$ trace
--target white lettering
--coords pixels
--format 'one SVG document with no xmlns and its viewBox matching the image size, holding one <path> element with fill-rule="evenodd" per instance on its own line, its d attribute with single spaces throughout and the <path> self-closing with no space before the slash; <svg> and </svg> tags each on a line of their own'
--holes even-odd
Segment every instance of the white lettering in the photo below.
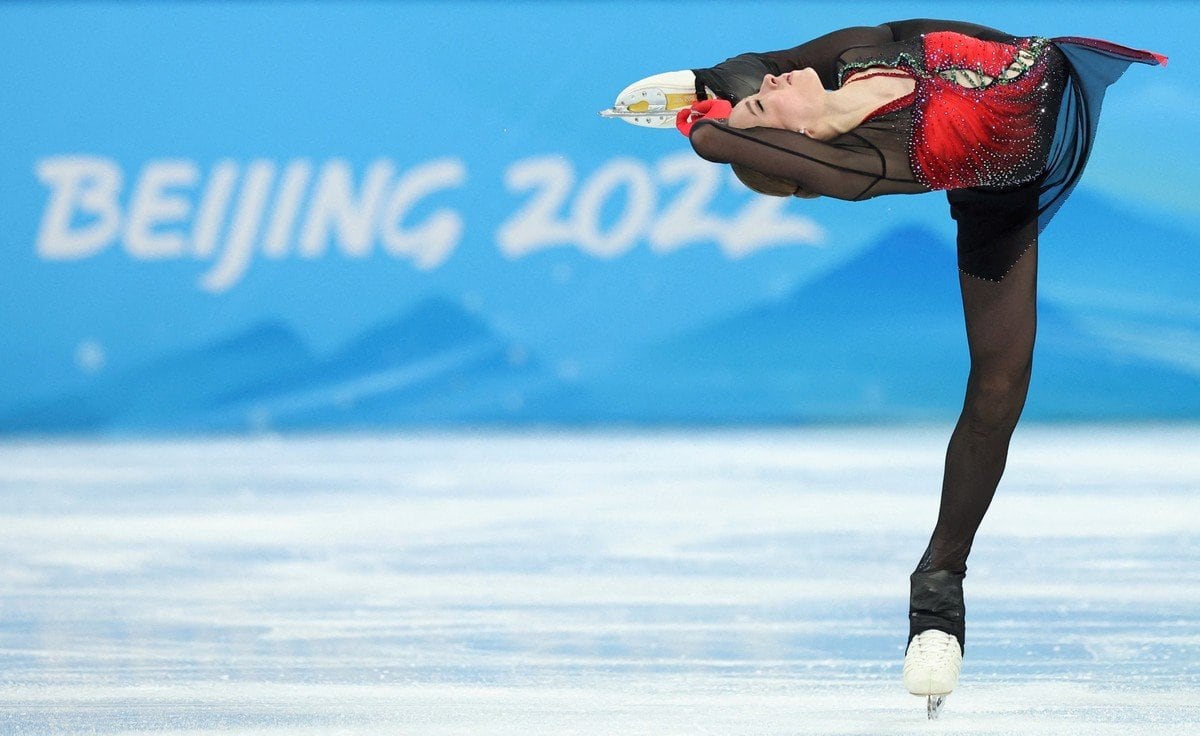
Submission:
<svg viewBox="0 0 1200 736">
<path fill-rule="evenodd" d="M 121 170 L 111 159 L 88 156 L 60 156 L 39 161 L 35 168 L 37 178 L 51 189 L 50 200 L 44 211 L 36 242 L 36 251 L 40 257 L 52 260 L 71 260 L 87 258 L 98 253 L 108 246 L 119 231 L 121 214 L 118 199 L 122 183 Z M 74 225 L 77 214 L 95 220 L 86 225 Z"/>
<path fill-rule="evenodd" d="M 205 174 L 193 160 L 154 160 L 146 162 L 133 184 L 126 212 L 122 212 L 122 170 L 110 159 L 85 156 L 59 156 L 38 161 L 34 172 L 51 189 L 37 239 L 37 253 L 45 259 L 81 259 L 95 255 L 121 238 L 127 255 L 139 261 L 189 257 L 212 262 L 200 279 L 200 287 L 213 293 L 228 290 L 243 278 L 258 252 L 275 261 L 294 253 L 304 258 L 320 257 L 332 246 L 344 257 L 366 258 L 379 240 L 388 255 L 407 259 L 423 271 L 441 266 L 459 244 L 465 227 L 461 214 L 448 208 L 434 210 L 417 223 L 407 222 L 431 195 L 464 185 L 468 170 L 460 158 L 437 159 L 401 173 L 390 159 L 376 159 L 357 180 L 346 160 L 333 159 L 317 169 L 309 159 L 293 159 L 281 171 L 278 163 L 260 159 L 245 165 L 233 160 L 220 160 Z"/>
<path fill-rule="evenodd" d="M 390 197 L 380 224 L 380 234 L 386 251 L 395 257 L 407 256 L 413 258 L 415 265 L 424 270 L 432 269 L 442 264 L 457 245 L 464 229 L 461 217 L 452 211 L 439 210 L 430 215 L 419 228 L 404 230 L 401 223 L 409 210 L 423 198 L 437 191 L 462 186 L 467 179 L 466 166 L 458 159 L 443 159 L 426 164 L 411 171 L 397 184 Z"/>
<path fill-rule="evenodd" d="M 564 220 L 561 211 L 571 192 L 575 179 L 573 167 L 561 157 L 546 156 L 528 159 L 514 163 L 506 172 L 505 183 L 510 192 L 534 191 L 527 205 L 501 226 L 497 234 L 497 240 L 503 253 L 512 259 L 545 247 L 570 244 L 575 238 L 574 223 Z"/>
<path fill-rule="evenodd" d="M 824 241 L 825 233 L 818 223 L 808 217 L 787 215 L 784 208 L 793 201 L 789 198 L 758 196 L 750 200 L 723 231 L 720 240 L 722 249 L 730 258 L 740 258 L 768 247 L 799 244 L 819 245 Z M 730 173 L 730 184 L 741 189 L 741 183 Z"/>
<path fill-rule="evenodd" d="M 312 176 L 312 164 L 306 160 L 298 160 L 290 163 L 286 168 L 265 238 L 263 249 L 267 257 L 276 259 L 286 257 L 293 228 L 302 202 L 302 198 Z"/>
<path fill-rule="evenodd" d="M 239 174 L 239 166 L 233 161 L 223 160 L 214 167 L 204 191 L 192 231 L 193 253 L 199 258 L 210 258 L 215 251 L 217 242 L 224 223 L 228 208 Z"/>
<path fill-rule="evenodd" d="M 193 187 L 198 179 L 198 170 L 193 162 L 182 160 L 151 163 L 144 167 L 133 196 L 124 230 L 124 243 L 128 252 L 136 258 L 157 259 L 183 256 L 184 240 L 182 233 L 174 230 L 156 231 L 156 226 L 180 223 L 190 212 L 190 201 L 168 191 L 171 187 Z"/>
<path fill-rule="evenodd" d="M 712 215 L 710 207 L 721 186 L 720 168 L 689 152 L 668 157 L 659 162 L 658 178 L 669 187 L 680 183 L 684 185 L 656 220 L 649 233 L 650 248 L 661 253 L 673 252 L 691 243 L 709 241 L 720 239 L 729 227 L 723 220 Z"/>
<path fill-rule="evenodd" d="M 275 176 L 275 165 L 268 161 L 256 161 L 250 166 L 242 188 L 224 251 L 217 265 L 202 278 L 201 283 L 204 289 L 211 292 L 221 292 L 231 287 L 240 280 L 251 260 L 256 236 L 263 218 L 264 210 Z"/>
<path fill-rule="evenodd" d="M 581 246 L 586 251 L 601 257 L 614 257 L 629 251 L 652 217 L 657 204 L 654 186 L 642 163 L 632 159 L 616 159 L 605 165 L 587 181 L 576 200 L 573 213 Z M 627 189 L 622 215 L 608 232 L 602 232 L 600 222 L 603 205 L 614 191 L 623 187 Z"/>
<path fill-rule="evenodd" d="M 277 162 L 261 159 L 246 163 L 223 159 L 204 173 L 194 160 L 148 160 L 127 195 L 122 189 L 124 174 L 115 160 L 94 156 L 55 156 L 38 161 L 34 173 L 49 191 L 36 242 L 36 254 L 47 260 L 84 259 L 98 254 L 121 238 L 126 252 L 133 260 L 192 259 L 209 262 L 199 280 L 200 289 L 219 294 L 240 283 L 258 256 L 278 260 L 289 257 L 319 258 L 333 248 L 342 258 L 369 258 L 378 242 L 385 254 L 426 271 L 443 265 L 459 245 L 466 228 L 462 211 L 428 204 L 434 195 L 464 186 L 469 175 L 461 158 L 434 159 L 402 172 L 388 159 L 376 159 L 357 177 L 347 160 Z M 722 169 L 686 153 L 664 158 L 652 166 L 632 158 L 615 158 L 580 178 L 570 160 L 561 155 L 532 157 L 513 162 L 504 175 L 507 190 L 527 195 L 495 231 L 495 241 L 505 256 L 514 258 L 552 247 L 573 247 L 599 258 L 617 258 L 644 242 L 657 253 L 669 253 L 695 243 L 716 243 L 729 258 L 739 258 L 764 248 L 822 241 L 823 232 L 812 219 L 791 214 L 792 201 L 748 196 L 739 207 L 721 207 Z"/>
<path fill-rule="evenodd" d="M 351 168 L 345 161 L 335 160 L 327 163 L 321 172 L 302 232 L 300 243 L 300 254 L 308 259 L 323 255 L 331 230 L 336 232 L 336 240 L 345 255 L 354 258 L 366 257 L 372 243 L 374 218 L 387 186 L 394 173 L 394 168 L 388 160 L 378 160 L 370 166 L 357 203 L 354 196 Z"/>
<path fill-rule="evenodd" d="M 627 253 L 644 237 L 655 252 L 668 253 L 697 242 L 716 242 L 730 258 L 739 258 L 766 247 L 821 243 L 823 230 L 811 218 L 786 214 L 791 201 L 780 198 L 750 197 L 735 215 L 715 215 L 711 210 L 720 187 L 719 166 L 698 159 L 689 153 L 663 158 L 653 170 L 635 159 L 613 159 L 583 180 L 572 202 L 575 179 L 574 168 L 561 157 L 538 157 L 516 162 L 506 172 L 505 184 L 510 192 L 532 191 L 526 203 L 497 230 L 497 241 L 503 253 L 513 259 L 541 249 L 566 245 L 605 259 Z M 682 182 L 686 185 L 669 197 L 661 214 L 657 212 L 659 187 L 672 187 Z M 620 211 L 611 205 L 614 194 L 625 189 Z M 733 187 L 745 196 L 746 190 L 738 183 Z"/>
</svg>

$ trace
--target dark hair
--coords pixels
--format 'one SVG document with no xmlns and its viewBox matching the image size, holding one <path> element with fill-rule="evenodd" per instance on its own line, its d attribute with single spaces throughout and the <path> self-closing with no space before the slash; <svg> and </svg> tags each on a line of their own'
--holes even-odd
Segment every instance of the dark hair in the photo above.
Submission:
<svg viewBox="0 0 1200 736">
<path fill-rule="evenodd" d="M 748 188 L 758 193 L 771 196 L 784 197 L 794 196 L 802 198 L 814 198 L 819 196 L 803 189 L 795 182 L 783 178 L 765 174 L 739 164 L 730 164 L 736 177 Z"/>
</svg>

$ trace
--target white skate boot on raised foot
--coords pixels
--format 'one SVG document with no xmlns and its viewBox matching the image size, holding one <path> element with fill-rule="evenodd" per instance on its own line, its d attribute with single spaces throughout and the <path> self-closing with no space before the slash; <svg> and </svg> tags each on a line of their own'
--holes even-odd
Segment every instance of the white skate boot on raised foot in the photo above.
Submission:
<svg viewBox="0 0 1200 736">
<path fill-rule="evenodd" d="M 697 102 L 695 74 L 689 70 L 680 70 L 653 75 L 633 83 L 619 93 L 613 107 L 600 112 L 600 116 L 618 118 L 640 127 L 675 128 L 676 112 Z"/>
<path fill-rule="evenodd" d="M 962 650 L 956 637 L 938 630 L 930 629 L 919 634 L 911 640 L 907 649 L 903 669 L 903 681 L 911 694 L 927 697 L 927 715 L 930 720 L 937 719 L 945 699 L 956 688 L 962 664 Z"/>
</svg>

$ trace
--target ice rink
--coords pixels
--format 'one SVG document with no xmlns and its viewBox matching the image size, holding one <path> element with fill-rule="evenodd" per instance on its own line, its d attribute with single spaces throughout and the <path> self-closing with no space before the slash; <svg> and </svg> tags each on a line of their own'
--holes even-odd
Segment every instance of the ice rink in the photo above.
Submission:
<svg viewBox="0 0 1200 736">
<path fill-rule="evenodd" d="M 1005 478 L 975 547 L 967 580 L 968 636 L 963 680 L 937 722 L 926 722 L 923 703 L 900 685 L 909 575 L 934 521 L 948 427 L 711 431 L 413 434 L 382 437 L 0 444 L 0 734 L 861 734 L 1188 734 L 1200 725 L 1200 426 L 1069 427 L 1019 426 Z"/>
</svg>

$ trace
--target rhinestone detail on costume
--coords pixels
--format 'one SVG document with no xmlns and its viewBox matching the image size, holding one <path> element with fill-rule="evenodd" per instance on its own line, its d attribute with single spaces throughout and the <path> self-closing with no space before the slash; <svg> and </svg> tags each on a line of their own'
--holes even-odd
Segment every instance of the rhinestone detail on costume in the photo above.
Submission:
<svg viewBox="0 0 1200 736">
<path fill-rule="evenodd" d="M 861 70 L 875 68 L 902 69 L 912 74 L 917 84 L 913 94 L 872 113 L 871 118 L 910 106 L 913 118 L 911 139 L 905 142 L 915 178 L 930 189 L 1005 188 L 1027 183 L 1043 174 L 1054 134 L 1057 105 L 1065 75 L 1061 58 L 1047 38 L 1035 37 L 1014 40 L 1011 44 L 984 41 L 955 33 L 934 32 L 915 39 L 911 47 L 878 59 L 862 59 L 847 63 L 840 69 L 839 80 L 844 83 Z"/>
</svg>

